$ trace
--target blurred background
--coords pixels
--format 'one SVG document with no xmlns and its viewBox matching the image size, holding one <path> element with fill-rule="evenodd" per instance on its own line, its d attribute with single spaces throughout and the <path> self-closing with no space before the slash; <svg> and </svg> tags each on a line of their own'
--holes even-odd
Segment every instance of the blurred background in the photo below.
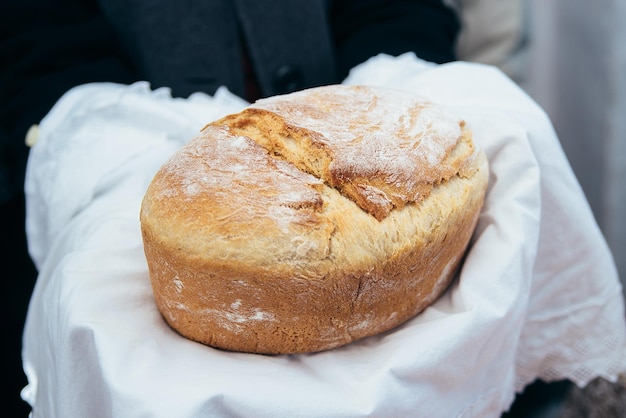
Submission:
<svg viewBox="0 0 626 418">
<path fill-rule="evenodd" d="M 462 20 L 462 32 L 458 47 L 459 58 L 498 66 L 514 80 L 537 102 L 543 107 L 551 119 L 567 156 L 613 253 L 623 286 L 626 281 L 626 106 L 626 3 L 622 0 L 599 0 L 593 2 L 582 0 L 450 0 L 450 4 L 458 10 Z"/>
</svg>

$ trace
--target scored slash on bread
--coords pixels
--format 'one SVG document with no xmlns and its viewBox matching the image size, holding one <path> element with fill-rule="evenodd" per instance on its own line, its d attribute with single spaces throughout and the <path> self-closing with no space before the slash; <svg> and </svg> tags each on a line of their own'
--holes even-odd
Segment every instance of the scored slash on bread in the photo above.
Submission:
<svg viewBox="0 0 626 418">
<path fill-rule="evenodd" d="M 364 210 L 380 221 L 394 208 L 401 208 L 406 204 L 423 200 L 437 184 L 463 172 L 469 158 L 474 152 L 471 134 L 462 121 L 457 122 L 437 107 L 408 93 L 360 86 L 335 86 L 331 89 L 320 88 L 259 101 L 238 114 L 228 116 L 211 124 L 227 126 L 233 135 L 243 135 L 252 139 L 273 154 L 287 160 L 301 170 L 312 174 L 354 201 Z"/>
</svg>

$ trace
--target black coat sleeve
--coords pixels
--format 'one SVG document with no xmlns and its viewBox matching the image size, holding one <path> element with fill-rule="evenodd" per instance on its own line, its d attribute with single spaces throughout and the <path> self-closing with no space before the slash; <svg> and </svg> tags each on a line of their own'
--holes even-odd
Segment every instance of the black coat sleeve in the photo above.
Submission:
<svg viewBox="0 0 626 418">
<path fill-rule="evenodd" d="M 94 1 L 66 0 L 3 0 L 0 5 L 0 190 L 0 200 L 22 190 L 24 173 L 28 150 L 24 142 L 25 135 L 30 126 L 39 122 L 62 95 L 71 88 L 80 84 L 96 81 L 110 81 L 124 83 L 135 81 L 133 70 L 118 44 L 111 30 L 101 16 Z"/>
<path fill-rule="evenodd" d="M 456 14 L 440 0 L 334 0 L 331 4 L 331 22 L 336 48 L 338 68 L 341 77 L 345 77 L 351 68 L 380 53 L 385 53 L 395 56 L 412 51 L 419 57 L 431 62 L 442 63 L 455 60 L 455 45 L 460 27 Z"/>
</svg>

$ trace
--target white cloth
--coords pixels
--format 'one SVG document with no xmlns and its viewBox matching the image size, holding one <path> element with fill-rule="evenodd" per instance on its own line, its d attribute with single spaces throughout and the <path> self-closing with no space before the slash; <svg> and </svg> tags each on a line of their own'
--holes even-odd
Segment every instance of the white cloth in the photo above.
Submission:
<svg viewBox="0 0 626 418">
<path fill-rule="evenodd" d="M 486 151 L 491 165 L 489 192 L 469 252 L 458 278 L 441 298 L 421 314 L 396 330 L 337 349 L 316 354 L 271 356 L 224 352 L 184 339 L 166 325 L 155 307 L 143 252 L 138 213 L 145 188 L 160 165 L 207 122 L 246 105 L 223 89 L 213 97 L 197 94 L 188 99 L 172 99 L 167 90 L 151 91 L 145 82 L 133 85 L 95 84 L 80 86 L 67 93 L 41 123 L 39 139 L 32 150 L 27 171 L 27 228 L 30 250 L 40 271 L 28 313 L 24 337 L 23 363 L 29 380 L 21 395 L 33 406 L 33 417 L 322 417 L 497 417 L 512 404 L 515 393 L 537 377 L 548 380 L 568 378 L 581 385 L 600 375 L 612 380 L 626 369 L 626 329 L 621 288 L 610 253 L 544 112 L 501 72 L 485 65 L 458 63 L 436 66 L 407 54 L 400 57 L 378 56 L 355 68 L 344 83 L 385 85 L 414 91 L 460 115 L 474 132 L 476 142 Z"/>
</svg>

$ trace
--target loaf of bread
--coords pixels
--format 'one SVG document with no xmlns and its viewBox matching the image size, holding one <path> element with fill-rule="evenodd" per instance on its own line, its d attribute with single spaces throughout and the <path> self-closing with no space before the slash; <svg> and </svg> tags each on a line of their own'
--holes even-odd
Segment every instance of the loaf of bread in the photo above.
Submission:
<svg viewBox="0 0 626 418">
<path fill-rule="evenodd" d="M 488 167 L 485 155 L 474 145 L 469 128 L 434 104 L 406 92 L 374 87 L 331 85 L 261 100 L 240 112 L 211 123 L 161 167 L 150 184 L 143 200 L 140 217 L 146 258 L 157 307 L 168 324 L 185 337 L 220 349 L 265 354 L 316 352 L 333 348 L 392 329 L 413 317 L 436 300 L 448 286 L 462 260 L 477 221 L 487 187 Z"/>
</svg>

